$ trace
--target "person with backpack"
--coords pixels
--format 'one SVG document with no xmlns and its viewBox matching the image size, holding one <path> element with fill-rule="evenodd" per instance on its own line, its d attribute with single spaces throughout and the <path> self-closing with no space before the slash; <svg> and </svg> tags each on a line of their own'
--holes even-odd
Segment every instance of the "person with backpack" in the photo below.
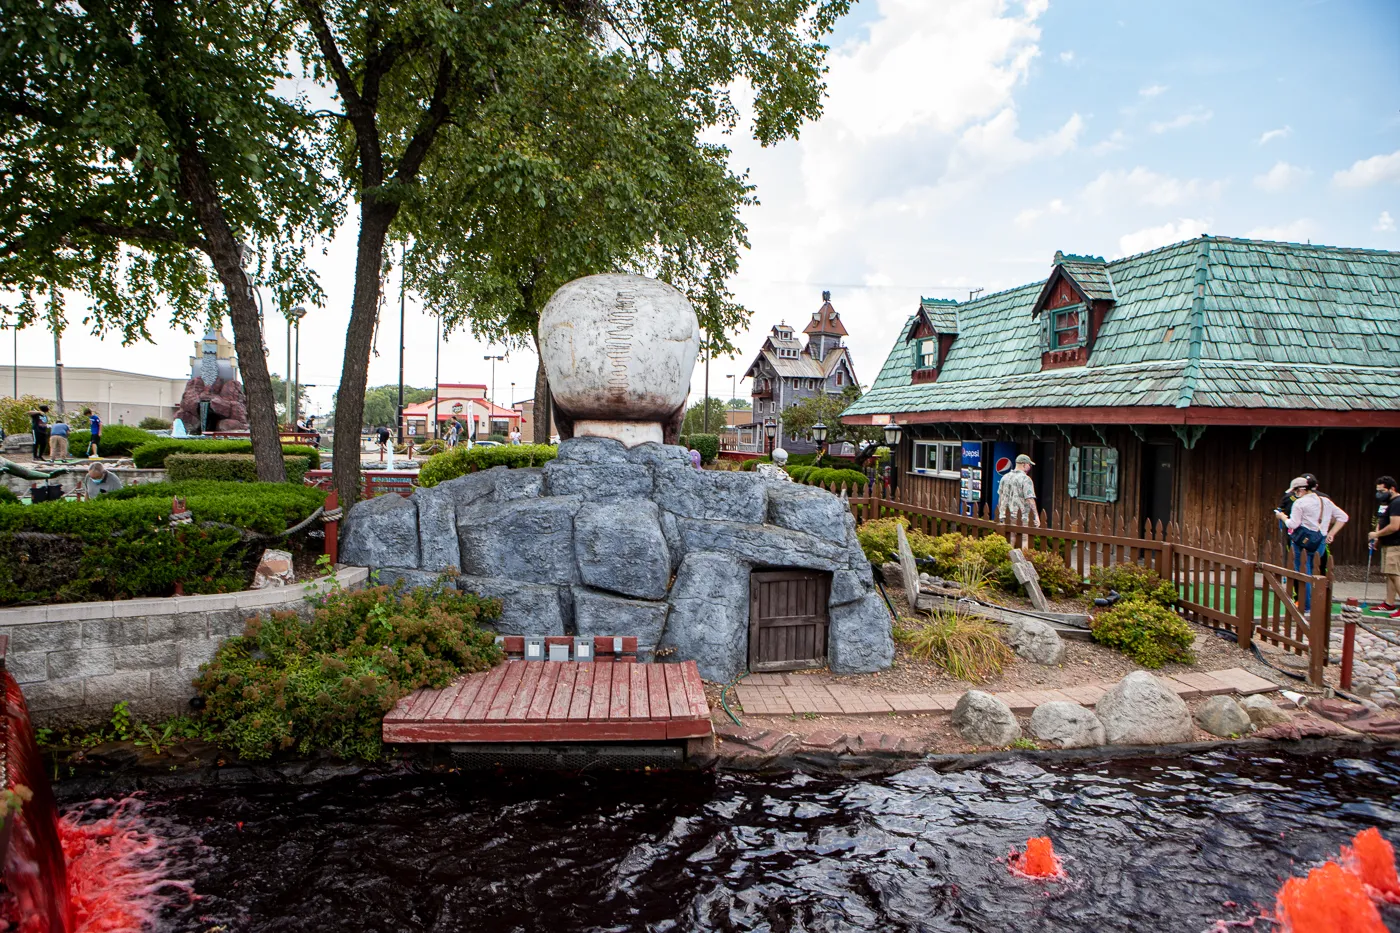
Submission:
<svg viewBox="0 0 1400 933">
<path fill-rule="evenodd" d="M 1389 612 L 1392 618 L 1400 618 L 1400 490 L 1394 477 L 1388 475 L 1377 478 L 1375 495 L 1380 507 L 1377 528 L 1368 534 L 1369 545 L 1372 549 L 1379 548 L 1381 555 L 1381 572 L 1386 582 L 1386 601 L 1371 608 Z"/>
<path fill-rule="evenodd" d="M 1314 559 L 1320 556 L 1325 559 L 1327 546 L 1333 542 L 1336 535 L 1349 520 L 1349 516 L 1330 499 L 1323 496 L 1316 490 L 1316 478 L 1303 475 L 1292 480 L 1289 491 L 1294 500 L 1287 515 L 1281 509 L 1274 512 L 1282 520 L 1294 554 L 1294 570 L 1301 570 L 1303 554 L 1307 555 L 1307 574 L 1314 574 Z M 1311 583 L 1306 588 L 1304 597 L 1310 604 L 1311 588 Z"/>
<path fill-rule="evenodd" d="M 28 413 L 31 423 L 31 429 L 33 440 L 33 457 L 36 462 L 46 459 L 48 447 L 49 434 L 48 405 L 39 405 L 36 409 L 32 409 Z"/>
</svg>

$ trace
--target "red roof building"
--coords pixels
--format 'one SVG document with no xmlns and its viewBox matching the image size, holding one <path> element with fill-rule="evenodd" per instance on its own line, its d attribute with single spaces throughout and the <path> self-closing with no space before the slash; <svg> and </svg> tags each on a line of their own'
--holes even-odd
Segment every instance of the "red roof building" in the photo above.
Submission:
<svg viewBox="0 0 1400 933">
<path fill-rule="evenodd" d="M 438 397 L 404 407 L 405 434 L 417 438 L 424 438 L 430 434 L 428 427 L 436 411 L 436 422 L 445 426 L 454 420 L 461 422 L 468 434 L 484 441 L 490 434 L 508 435 L 520 426 L 521 412 L 512 408 L 504 408 L 494 404 L 486 398 L 486 386 L 477 384 L 440 384 Z"/>
</svg>

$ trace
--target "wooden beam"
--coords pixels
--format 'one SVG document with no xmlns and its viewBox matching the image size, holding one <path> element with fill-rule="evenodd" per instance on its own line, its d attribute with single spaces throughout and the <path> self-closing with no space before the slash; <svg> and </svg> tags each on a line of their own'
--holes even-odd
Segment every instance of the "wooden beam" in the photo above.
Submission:
<svg viewBox="0 0 1400 933">
<path fill-rule="evenodd" d="M 1320 427 L 1309 429 L 1308 437 L 1305 446 L 1305 451 L 1310 452 L 1316 442 L 1322 435 L 1325 429 Z"/>
<path fill-rule="evenodd" d="M 1267 430 L 1267 426 L 1256 426 L 1251 429 L 1251 438 L 1249 446 L 1249 450 L 1254 450 L 1258 442 Z"/>
</svg>

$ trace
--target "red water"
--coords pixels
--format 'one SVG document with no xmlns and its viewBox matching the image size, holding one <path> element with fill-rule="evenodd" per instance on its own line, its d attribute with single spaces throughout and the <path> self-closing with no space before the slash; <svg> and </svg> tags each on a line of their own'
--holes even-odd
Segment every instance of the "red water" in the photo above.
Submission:
<svg viewBox="0 0 1400 933">
<path fill-rule="evenodd" d="M 1042 879 L 1061 879 L 1065 877 L 1061 861 L 1054 851 L 1051 840 L 1047 837 L 1034 837 L 1027 840 L 1025 853 L 1012 853 L 1007 865 L 1013 873 L 1024 877 Z"/>
<path fill-rule="evenodd" d="M 1352 846 L 1342 846 L 1340 863 L 1358 877 L 1373 898 L 1393 903 L 1400 903 L 1400 880 L 1397 876 L 1394 850 L 1390 843 L 1382 837 L 1378 829 L 1373 827 L 1356 834 Z"/>
<path fill-rule="evenodd" d="M 133 797 L 117 802 L 108 815 L 92 819 L 82 812 L 62 817 L 59 829 L 67 864 L 75 933 L 111 933 L 142 930 L 152 925 L 158 911 L 167 903 L 167 893 L 173 888 L 189 890 L 187 885 L 168 880 L 166 866 L 159 857 L 160 841 L 146 829 L 140 815 L 141 803 Z M 113 806 L 112 801 L 99 801 L 94 806 Z"/>
<path fill-rule="evenodd" d="M 1359 877 L 1334 862 L 1328 862 L 1309 873 L 1306 878 L 1289 878 L 1276 897 L 1276 916 L 1284 933 L 1386 933 L 1386 928 L 1375 905 L 1367 894 Z"/>
</svg>

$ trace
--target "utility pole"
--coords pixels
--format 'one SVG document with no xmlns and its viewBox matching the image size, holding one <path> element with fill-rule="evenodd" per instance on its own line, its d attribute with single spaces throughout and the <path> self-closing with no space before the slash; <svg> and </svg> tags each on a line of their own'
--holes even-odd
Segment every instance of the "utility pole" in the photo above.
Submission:
<svg viewBox="0 0 1400 933">
<path fill-rule="evenodd" d="M 399 380 L 398 386 L 397 407 L 397 438 L 400 445 L 405 444 L 404 427 L 404 356 L 405 334 L 405 290 L 406 278 L 404 266 L 406 247 L 401 246 L 400 291 L 400 310 L 401 314 L 400 325 Z"/>
<path fill-rule="evenodd" d="M 64 401 L 61 354 L 60 341 L 60 332 L 55 324 L 54 335 L 55 366 L 56 414 L 56 419 L 63 420 L 66 412 Z"/>
<path fill-rule="evenodd" d="M 488 427 L 493 426 L 494 411 L 497 406 L 495 399 L 495 369 L 497 361 L 504 361 L 505 355 L 495 355 L 487 354 L 482 358 L 491 361 L 491 397 L 490 401 L 491 407 L 488 411 Z M 492 430 L 488 429 L 488 437 Z"/>
<path fill-rule="evenodd" d="M 702 422 L 703 427 L 702 429 L 703 433 L 709 434 L 710 406 L 709 375 L 711 351 L 707 345 L 706 349 L 705 370 L 705 389 L 704 408 Z"/>
<path fill-rule="evenodd" d="M 442 317 L 438 314 L 438 325 L 437 338 L 435 346 L 435 381 L 433 415 L 433 422 L 431 436 L 436 439 L 440 434 L 439 424 L 440 404 L 440 351 L 442 339 Z"/>
</svg>

